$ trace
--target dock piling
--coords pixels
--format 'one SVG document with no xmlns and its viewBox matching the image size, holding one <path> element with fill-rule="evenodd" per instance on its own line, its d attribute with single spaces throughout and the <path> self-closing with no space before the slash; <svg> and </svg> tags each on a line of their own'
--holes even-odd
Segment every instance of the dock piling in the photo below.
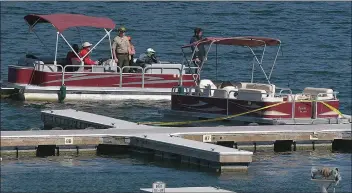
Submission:
<svg viewBox="0 0 352 193">
<path fill-rule="evenodd" d="M 293 151 L 296 151 L 296 141 L 293 141 Z"/>
<path fill-rule="evenodd" d="M 348 152 L 352 152 L 352 140 L 350 139 L 335 139 L 334 141 L 333 139 L 332 146 L 332 150 L 335 151 Z"/>
<path fill-rule="evenodd" d="M 252 152 L 256 152 L 257 147 L 255 146 L 257 145 L 255 141 L 253 144 L 254 146 L 254 151 Z"/>
<path fill-rule="evenodd" d="M 292 148 L 293 140 L 276 140 L 274 143 L 274 151 L 277 152 L 281 152 L 292 151 Z"/>
<path fill-rule="evenodd" d="M 55 156 L 55 153 L 56 145 L 38 145 L 36 151 L 36 156 L 39 157 L 54 156 Z"/>
<path fill-rule="evenodd" d="M 234 141 L 219 141 L 215 144 L 222 146 L 232 148 L 234 147 Z"/>
<path fill-rule="evenodd" d="M 56 156 L 59 156 L 60 155 L 59 148 L 57 145 L 56 150 Z"/>
<path fill-rule="evenodd" d="M 17 146 L 15 147 L 16 153 L 16 159 L 20 158 L 19 157 L 18 147 Z"/>
</svg>

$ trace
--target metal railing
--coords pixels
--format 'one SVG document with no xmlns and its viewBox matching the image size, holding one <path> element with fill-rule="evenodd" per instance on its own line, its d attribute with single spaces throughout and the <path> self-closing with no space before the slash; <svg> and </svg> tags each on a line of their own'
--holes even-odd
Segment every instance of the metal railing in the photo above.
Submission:
<svg viewBox="0 0 352 193">
<path fill-rule="evenodd" d="M 146 71 L 153 69 L 160 69 L 162 75 L 163 70 L 176 70 L 179 72 L 175 75 L 178 77 L 178 83 L 181 87 L 183 83 L 183 75 L 186 75 L 186 73 L 183 73 L 180 68 L 172 67 L 147 67 L 143 68 L 139 66 L 123 66 L 125 67 L 121 68 L 118 66 L 104 66 L 88 65 L 67 65 L 64 67 L 58 64 L 53 66 L 58 67 L 61 69 L 62 76 L 61 77 L 61 82 L 63 86 L 65 83 L 65 74 L 69 73 L 70 74 L 91 73 L 107 73 L 104 71 L 104 72 L 94 72 L 93 69 L 97 67 L 104 68 L 105 71 L 105 68 L 106 67 L 112 67 L 119 71 L 113 72 L 108 72 L 111 73 L 119 74 L 120 78 L 120 80 L 119 87 L 123 87 L 123 75 L 126 74 L 137 74 L 135 73 L 123 73 L 124 68 L 125 69 L 136 69 L 141 70 L 142 78 L 142 83 L 141 87 L 144 88 L 145 86 L 145 74 L 150 74 Z M 76 67 L 80 68 L 79 71 L 71 72 L 67 72 L 67 68 L 69 68 Z M 47 65 L 45 64 L 35 64 L 34 68 L 38 71 L 37 65 Z M 84 71 L 84 68 L 90 68 L 93 70 L 91 71 Z"/>
</svg>

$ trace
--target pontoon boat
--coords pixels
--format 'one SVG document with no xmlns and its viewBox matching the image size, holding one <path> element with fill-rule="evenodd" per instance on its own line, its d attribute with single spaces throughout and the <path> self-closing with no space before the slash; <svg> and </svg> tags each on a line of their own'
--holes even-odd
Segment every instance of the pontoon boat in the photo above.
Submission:
<svg viewBox="0 0 352 193">
<path fill-rule="evenodd" d="M 194 76 L 197 86 L 174 87 L 172 93 L 172 98 L 171 111 L 165 111 L 166 115 L 170 114 L 187 117 L 198 118 L 206 118 L 210 119 L 215 118 L 224 118 L 224 120 L 233 120 L 247 123 L 266 124 L 307 124 L 330 123 L 347 123 L 351 121 L 350 116 L 339 113 L 339 100 L 335 91 L 329 88 L 319 88 L 307 87 L 303 89 L 302 93 L 293 94 L 290 88 L 281 88 L 270 82 L 270 80 L 280 49 L 281 41 L 277 39 L 260 37 L 232 37 L 228 38 L 206 38 L 182 47 L 185 58 L 188 49 L 192 48 L 191 59 L 195 57 L 195 52 L 199 50 L 198 46 L 207 46 L 205 58 L 201 63 L 193 62 L 189 59 L 189 65 L 195 64 L 199 66 L 199 70 Z M 213 45 L 241 46 L 249 48 L 253 56 L 252 76 L 250 82 L 236 82 L 226 81 L 216 86 L 211 80 L 200 78 L 202 68 L 207 59 L 210 50 Z M 267 46 L 274 46 L 278 47 L 274 61 L 269 74 L 266 73 L 262 65 L 264 53 Z M 258 64 L 266 79 L 267 83 L 254 83 L 253 78 L 255 63 Z M 263 48 L 263 52 L 258 55 L 252 48 Z"/>
<path fill-rule="evenodd" d="M 170 101 L 171 87 L 180 85 L 191 86 L 195 85 L 192 75 L 187 73 L 190 69 L 179 63 L 161 62 L 153 64 L 147 64 L 143 67 L 139 66 L 127 67 L 120 68 L 112 59 L 113 58 L 112 51 L 108 53 L 112 57 L 105 60 L 100 60 L 99 65 L 84 65 L 83 58 L 79 58 L 80 63 L 71 65 L 67 65 L 66 58 L 58 58 L 58 42 L 60 37 L 64 40 L 73 52 L 79 57 L 63 34 L 64 31 L 70 28 L 87 27 L 92 27 L 104 29 L 105 35 L 92 48 L 90 52 L 96 48 L 107 36 L 108 38 L 111 51 L 111 32 L 115 28 L 115 24 L 110 18 L 96 17 L 74 14 L 52 14 L 50 15 L 28 15 L 24 17 L 29 26 L 30 31 L 36 34 L 40 41 L 40 39 L 34 29 L 36 25 L 43 23 L 49 23 L 56 28 L 56 44 L 54 57 L 41 57 L 28 54 L 19 60 L 18 64 L 8 66 L 8 82 L 7 87 L 12 87 L 19 90 L 18 95 L 25 100 L 59 100 L 62 86 L 65 86 L 65 100 L 109 100 L 130 99 L 151 100 L 166 99 Z M 131 73 L 122 73 L 124 68 L 132 68 L 137 72 Z M 88 68 L 92 70 L 89 72 L 85 71 Z M 72 72 L 71 68 L 77 68 Z"/>
</svg>

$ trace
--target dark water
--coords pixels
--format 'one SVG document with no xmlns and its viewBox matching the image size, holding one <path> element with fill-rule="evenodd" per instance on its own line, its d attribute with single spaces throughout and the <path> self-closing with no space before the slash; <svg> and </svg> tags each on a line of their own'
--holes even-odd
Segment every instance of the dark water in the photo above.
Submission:
<svg viewBox="0 0 352 193">
<path fill-rule="evenodd" d="M 300 91 L 306 86 L 321 87 L 330 87 L 339 92 L 342 112 L 351 115 L 351 2 L 175 2 L 1 2 L 1 81 L 7 81 L 7 65 L 16 63 L 18 58 L 28 51 L 35 54 L 43 53 L 54 55 L 55 32 L 51 25 L 37 25 L 35 29 L 48 49 L 45 49 L 33 34 L 28 36 L 28 28 L 23 19 L 26 14 L 35 13 L 43 14 L 56 13 L 76 13 L 111 17 L 118 25 L 125 25 L 133 39 L 138 55 L 149 47 L 156 50 L 161 59 L 178 62 L 183 60 L 180 47 L 188 42 L 195 26 L 201 26 L 205 31 L 204 36 L 266 36 L 281 39 L 282 47 L 271 81 L 281 87 L 289 87 L 295 91 Z M 296 153 L 287 155 L 259 155 L 256 162 L 252 163 L 248 174 L 232 174 L 220 177 L 195 171 L 180 170 L 173 167 L 160 167 L 128 158 L 98 158 L 92 159 L 74 158 L 74 162 L 79 164 L 71 166 L 62 165 L 62 161 L 32 160 L 1 164 L 2 173 L 1 190 L 8 191 L 91 191 L 137 190 L 143 186 L 149 187 L 153 181 L 163 180 L 168 184 L 176 186 L 200 186 L 215 185 L 240 192 L 277 191 L 314 191 L 316 187 L 308 179 L 310 166 L 315 165 L 333 165 L 343 169 L 344 184 L 337 190 L 344 191 L 351 191 L 350 179 L 351 173 L 351 154 L 334 154 Z M 1 101 L 1 130 L 15 130 L 38 129 L 42 127 L 39 114 L 41 110 L 51 108 L 72 108 L 132 121 L 162 120 L 163 116 L 157 111 L 169 108 L 170 102 L 141 102 L 132 100 L 128 101 L 101 103 L 86 103 L 82 102 L 61 104 L 55 103 Z M 210 58 L 204 70 L 203 78 L 223 80 L 245 81 L 250 80 L 251 59 L 247 49 L 235 47 L 220 48 L 217 78 L 214 59 Z M 82 41 L 96 42 L 104 35 L 102 30 L 87 28 L 81 28 Z M 108 56 L 108 42 L 104 41 L 91 56 L 97 58 Z M 264 58 L 264 69 L 269 71 L 269 64 L 273 61 L 276 50 L 268 48 Z M 81 43 L 77 30 L 69 30 L 63 33 L 71 43 Z M 68 48 L 61 39 L 58 56 L 64 57 Z M 257 69 L 255 81 L 265 81 L 263 74 Z"/>
<path fill-rule="evenodd" d="M 258 153 L 254 158 L 254 161 L 249 168 L 248 172 L 236 173 L 221 173 L 223 174 L 210 173 L 194 168 L 180 167 L 176 165 L 137 159 L 127 156 L 120 156 L 111 158 L 95 157 L 59 157 L 47 159 L 40 159 L 40 158 L 6 162 L 1 164 L 1 191 L 26 192 L 138 192 L 140 188 L 151 188 L 151 184 L 156 181 L 160 180 L 166 183 L 168 187 L 212 186 L 234 191 L 239 192 L 319 192 L 319 188 L 314 182 L 310 181 L 310 170 L 313 165 L 338 166 L 341 172 L 342 182 L 336 188 L 336 192 L 351 192 L 351 156 L 347 154 L 333 154 L 322 151 L 323 152 L 303 152 L 288 154 Z"/>
</svg>

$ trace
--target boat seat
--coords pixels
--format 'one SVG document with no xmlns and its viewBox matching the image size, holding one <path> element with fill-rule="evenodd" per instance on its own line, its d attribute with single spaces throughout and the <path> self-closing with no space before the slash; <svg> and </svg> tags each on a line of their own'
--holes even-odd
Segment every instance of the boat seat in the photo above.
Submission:
<svg viewBox="0 0 352 193">
<path fill-rule="evenodd" d="M 104 72 L 105 71 L 105 67 L 103 66 L 96 66 L 95 64 L 92 68 L 92 72 Z"/>
<path fill-rule="evenodd" d="M 222 89 L 216 89 L 218 90 L 214 90 L 214 92 L 213 97 L 218 98 L 227 98 L 228 94 L 228 92 L 226 90 Z"/>
<path fill-rule="evenodd" d="M 270 95 L 268 96 L 274 97 L 275 93 L 275 89 L 276 89 L 274 84 L 266 84 L 256 83 L 252 83 L 241 82 L 236 84 L 236 85 L 238 88 L 247 89 L 255 89 L 264 90 Z"/>
<path fill-rule="evenodd" d="M 241 88 L 239 89 L 238 90 L 238 94 L 237 98 L 238 100 L 255 101 L 262 101 L 262 99 L 268 96 L 267 92 L 265 90 L 257 89 L 253 89 Z"/>
<path fill-rule="evenodd" d="M 218 89 L 214 91 L 214 93 L 213 97 L 220 98 L 236 98 L 238 89 L 236 87 L 232 86 L 225 86 L 224 88 Z"/>
<path fill-rule="evenodd" d="M 288 97 L 287 100 L 288 102 L 292 102 L 293 100 L 297 101 L 304 100 L 310 100 L 311 98 L 310 96 L 303 94 L 288 94 L 287 97 Z"/>
<path fill-rule="evenodd" d="M 268 102 L 283 102 L 284 101 L 283 97 L 265 97 L 261 99 L 263 100 L 261 101 Z"/>
<path fill-rule="evenodd" d="M 214 83 L 210 80 L 206 79 L 202 79 L 201 81 L 200 79 L 199 87 L 201 91 L 202 89 L 204 94 L 201 95 L 205 96 L 213 96 L 215 90 L 208 90 L 211 89 L 217 89 L 217 88 Z"/>
<path fill-rule="evenodd" d="M 39 63 L 41 64 L 37 64 L 35 67 L 35 70 L 45 72 L 58 72 L 58 67 L 56 65 L 52 64 L 47 64 Z"/>
<path fill-rule="evenodd" d="M 324 88 L 318 88 L 310 87 L 306 87 L 303 91 L 304 94 L 312 95 L 317 100 L 329 100 L 334 99 L 333 91 L 332 89 Z"/>
</svg>

